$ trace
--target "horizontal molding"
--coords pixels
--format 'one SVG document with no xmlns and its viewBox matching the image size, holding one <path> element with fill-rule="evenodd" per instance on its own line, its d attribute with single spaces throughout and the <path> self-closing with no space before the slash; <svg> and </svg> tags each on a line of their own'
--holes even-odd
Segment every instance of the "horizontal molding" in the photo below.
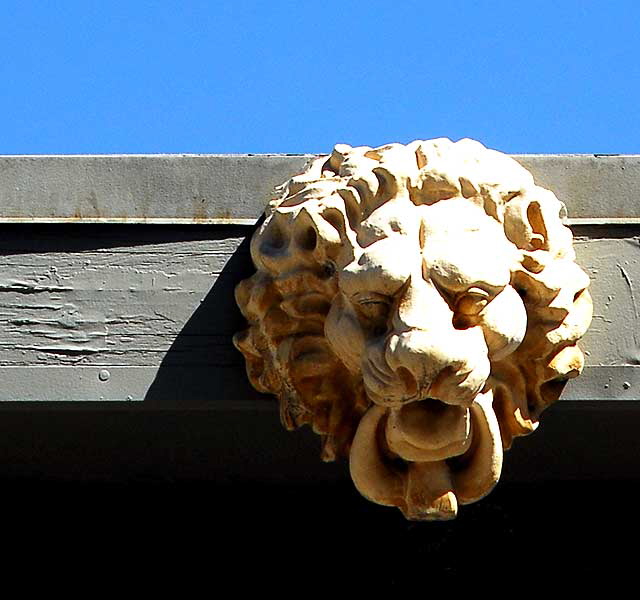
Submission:
<svg viewBox="0 0 640 600">
<path fill-rule="evenodd" d="M 57 224 L 61 225 L 84 224 L 140 225 L 227 225 L 252 226 L 257 223 L 258 218 L 236 218 L 210 217 L 194 219 L 190 218 L 141 217 L 36 217 L 32 218 L 26 217 L 0 217 L 0 223 L 9 224 Z"/>
<path fill-rule="evenodd" d="M 262 213 L 276 186 L 303 169 L 310 155 L 211 156 L 197 155 L 134 155 L 130 156 L 0 156 L 0 223 L 39 223 L 196 224 L 252 224 Z"/>
<path fill-rule="evenodd" d="M 35 404 L 55 405 L 55 410 L 78 409 L 142 410 L 261 411 L 278 411 L 276 398 L 260 394 L 251 388 L 241 367 L 174 365 L 168 366 L 100 366 L 92 367 L 38 366 L 0 367 L 0 410 L 24 410 L 26 402 L 31 407 Z M 576 379 L 568 381 L 560 401 L 577 402 L 599 401 L 604 404 L 610 402 L 640 403 L 640 366 L 611 366 L 597 366 L 585 367 L 583 374 Z"/>
<path fill-rule="evenodd" d="M 241 366 L 222 367 L 214 365 L 208 366 L 183 365 L 159 366 L 102 366 L 96 367 L 68 366 L 31 366 L 0 367 L 0 409 L 20 408 L 25 403 L 55 403 L 57 408 L 103 408 L 109 405 L 113 408 L 126 408 L 160 410 L 277 410 L 277 402 L 264 401 L 269 399 L 252 389 Z"/>
<path fill-rule="evenodd" d="M 640 401 L 640 366 L 632 365 L 622 365 L 618 366 L 585 366 L 583 373 L 578 377 L 569 381 L 562 395 L 562 400 L 583 401 Z"/>
<path fill-rule="evenodd" d="M 302 170 L 314 154 L 294 155 L 117 155 L 95 156 L 0 156 L 0 223 L 64 223 L 159 224 L 230 224 L 251 225 L 260 217 L 276 186 Z M 640 187 L 640 155 L 513 155 L 516 159 L 533 173 L 537 183 L 554 191 L 567 206 L 570 224 L 640 224 L 640 205 L 637 191 Z"/>
<path fill-rule="evenodd" d="M 569 218 L 565 219 L 565 223 L 570 226 L 617 226 L 640 225 L 640 217 L 622 217 L 618 218 L 612 217 L 606 217 L 600 218 L 588 217 L 586 218 Z"/>
</svg>

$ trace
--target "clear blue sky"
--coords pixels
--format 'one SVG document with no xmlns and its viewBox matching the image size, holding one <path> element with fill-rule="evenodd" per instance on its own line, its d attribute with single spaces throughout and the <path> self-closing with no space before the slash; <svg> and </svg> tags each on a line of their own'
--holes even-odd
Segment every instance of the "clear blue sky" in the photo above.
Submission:
<svg viewBox="0 0 640 600">
<path fill-rule="evenodd" d="M 430 137 L 472 137 L 504 152 L 555 153 L 640 153 L 640 2 L 636 1 L 410 1 L 217 1 L 18 1 L 0 1 L 0 82 L 0 154 L 83 153 L 204 153 L 327 152 L 337 142 L 372 145 Z"/>
</svg>

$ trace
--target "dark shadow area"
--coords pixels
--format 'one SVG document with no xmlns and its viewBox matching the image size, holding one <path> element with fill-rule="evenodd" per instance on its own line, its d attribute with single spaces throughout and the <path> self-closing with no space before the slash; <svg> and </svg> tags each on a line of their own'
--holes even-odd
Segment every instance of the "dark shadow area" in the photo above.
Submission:
<svg viewBox="0 0 640 600">
<path fill-rule="evenodd" d="M 322 463 L 319 458 L 319 438 L 307 427 L 288 433 L 280 424 L 274 400 L 267 399 L 261 408 L 175 411 L 107 410 L 79 410 L 63 412 L 54 409 L 4 411 L 0 420 L 0 481 L 49 482 L 211 482 L 242 485 L 266 484 L 297 485 L 343 482 L 350 484 L 346 461 Z M 565 481 L 591 481 L 606 488 L 608 479 L 640 481 L 640 446 L 637 439 L 638 408 L 623 406 L 573 408 L 559 404 L 545 413 L 540 429 L 529 436 L 517 439 L 506 455 L 500 486 L 512 482 L 548 484 Z"/>
<path fill-rule="evenodd" d="M 530 435 L 515 439 L 512 448 L 506 451 L 502 477 L 503 481 L 540 482 L 559 480 L 591 480 L 626 479 L 640 481 L 640 446 L 637 435 L 634 431 L 640 418 L 640 408 L 636 402 L 622 401 L 572 401 L 560 400 L 542 413 L 539 428 Z"/>
<path fill-rule="evenodd" d="M 636 224 L 617 224 L 613 226 L 610 224 L 592 225 L 571 225 L 570 228 L 575 237 L 585 237 L 591 239 L 623 239 L 637 237 L 640 233 L 640 226 Z"/>
<path fill-rule="evenodd" d="M 224 593 L 220 585 L 231 584 L 235 593 L 248 589 L 304 593 L 317 589 L 333 598 L 346 591 L 414 590 L 427 595 L 440 581 L 454 584 L 456 590 L 470 586 L 501 598 L 514 588 L 535 591 L 545 584 L 553 590 L 597 578 L 618 583 L 635 575 L 632 544 L 639 530 L 639 516 L 632 503 L 640 490 L 638 484 L 612 480 L 605 483 L 505 484 L 483 501 L 462 508 L 455 522 L 413 523 L 405 521 L 397 510 L 369 504 L 347 485 L 227 486 L 205 483 L 174 485 L 6 485 L 2 495 L 5 518 L 3 541 L 14 557 L 45 558 L 50 562 L 68 560 L 75 579 L 94 571 L 115 582 L 131 571 L 145 575 L 146 589 L 163 588 L 169 584 L 206 584 L 210 590 Z"/>
<path fill-rule="evenodd" d="M 50 409 L 45 411 L 4 412 L 0 419 L 0 481 L 51 482 L 179 483 L 205 481 L 223 484 L 303 484 L 318 481 L 336 481 L 348 477 L 346 463 L 324 464 L 319 459 L 319 439 L 307 428 L 289 434 L 280 426 L 277 410 L 147 411 L 126 410 L 114 411 L 102 410 L 63 412 Z"/>
<path fill-rule="evenodd" d="M 68 253 L 123 247 L 133 248 L 146 245 L 205 240 L 220 240 L 254 231 L 254 227 L 237 225 L 151 225 L 83 224 L 28 224 L 28 236 L 24 224 L 3 224 L 0 239 L 0 256 L 5 255 L 63 252 Z"/>
</svg>

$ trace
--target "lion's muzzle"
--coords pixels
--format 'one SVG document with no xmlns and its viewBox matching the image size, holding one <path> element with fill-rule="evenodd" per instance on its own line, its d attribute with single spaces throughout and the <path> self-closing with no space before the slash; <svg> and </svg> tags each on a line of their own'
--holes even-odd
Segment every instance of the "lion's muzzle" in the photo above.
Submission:
<svg viewBox="0 0 640 600">
<path fill-rule="evenodd" d="M 487 347 L 480 327 L 457 332 L 453 327 L 445 334 L 441 327 L 430 331 L 416 330 L 400 333 L 393 333 L 382 340 L 369 345 L 363 361 L 363 374 L 365 386 L 376 404 L 393 406 L 430 397 L 452 405 L 469 406 L 483 387 L 489 374 L 490 364 L 487 355 Z"/>
</svg>

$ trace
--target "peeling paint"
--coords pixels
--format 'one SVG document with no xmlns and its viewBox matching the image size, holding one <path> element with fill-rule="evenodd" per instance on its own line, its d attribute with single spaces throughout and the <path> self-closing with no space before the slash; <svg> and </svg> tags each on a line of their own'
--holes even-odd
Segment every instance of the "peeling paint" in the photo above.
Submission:
<svg viewBox="0 0 640 600">
<path fill-rule="evenodd" d="M 51 240 L 60 250 L 39 253 L 42 241 L 29 240 L 19 229 L 10 237 L 0 241 L 0 254 L 3 247 L 20 250 L 5 254 L 0 262 L 0 329 L 4 332 L 0 340 L 0 367 L 27 365 L 108 365 L 151 366 L 167 359 L 167 352 L 173 348 L 169 361 L 201 364 L 212 360 L 221 365 L 240 365 L 242 360 L 229 341 L 236 326 L 227 318 L 221 324 L 208 319 L 194 330 L 184 329 L 201 306 L 200 299 L 208 295 L 228 260 L 244 239 L 245 232 L 237 230 L 232 236 L 167 242 L 163 230 L 146 230 L 143 244 L 137 239 L 122 235 L 115 247 L 109 239 L 103 248 L 91 237 L 82 238 L 82 228 L 72 244 L 78 251 L 65 251 L 65 241 Z M 233 281 L 225 283 L 224 298 L 232 298 Z M 34 288 L 43 293 L 26 293 Z"/>
<path fill-rule="evenodd" d="M 640 247 L 637 242 L 637 231 L 625 230 L 630 236 L 619 236 L 617 229 L 608 233 L 609 237 L 602 231 L 595 231 L 597 238 L 582 237 L 576 241 L 575 247 L 579 264 L 591 274 L 591 292 L 594 302 L 594 313 L 592 325 L 583 339 L 582 347 L 590 352 L 586 359 L 587 365 L 608 366 L 634 365 L 639 363 L 640 357 L 639 332 L 640 318 L 637 294 L 637 282 L 640 275 L 639 261 L 640 255 Z"/>
<path fill-rule="evenodd" d="M 633 314 L 634 318 L 631 327 L 631 331 L 634 343 L 634 352 L 626 357 L 630 360 L 638 360 L 638 351 L 640 348 L 638 341 L 638 311 L 633 282 L 630 276 L 623 266 L 618 263 L 617 266 L 628 288 L 630 300 L 633 308 Z"/>
<path fill-rule="evenodd" d="M 636 318 L 638 317 L 638 312 L 635 297 L 635 293 L 632 281 L 626 270 L 619 264 L 617 265 L 629 289 L 631 301 L 634 309 L 634 313 Z"/>
<path fill-rule="evenodd" d="M 72 288 L 67 286 L 51 285 L 43 285 L 32 282 L 16 280 L 0 280 L 0 292 L 15 292 L 23 294 L 33 294 L 51 292 L 59 292 L 72 290 Z"/>
<path fill-rule="evenodd" d="M 95 354 L 106 350 L 102 347 L 82 346 L 65 345 L 57 346 L 45 346 L 35 345 L 33 346 L 18 346 L 17 349 L 22 350 L 30 350 L 58 355 L 76 356 L 86 354 Z"/>
</svg>

